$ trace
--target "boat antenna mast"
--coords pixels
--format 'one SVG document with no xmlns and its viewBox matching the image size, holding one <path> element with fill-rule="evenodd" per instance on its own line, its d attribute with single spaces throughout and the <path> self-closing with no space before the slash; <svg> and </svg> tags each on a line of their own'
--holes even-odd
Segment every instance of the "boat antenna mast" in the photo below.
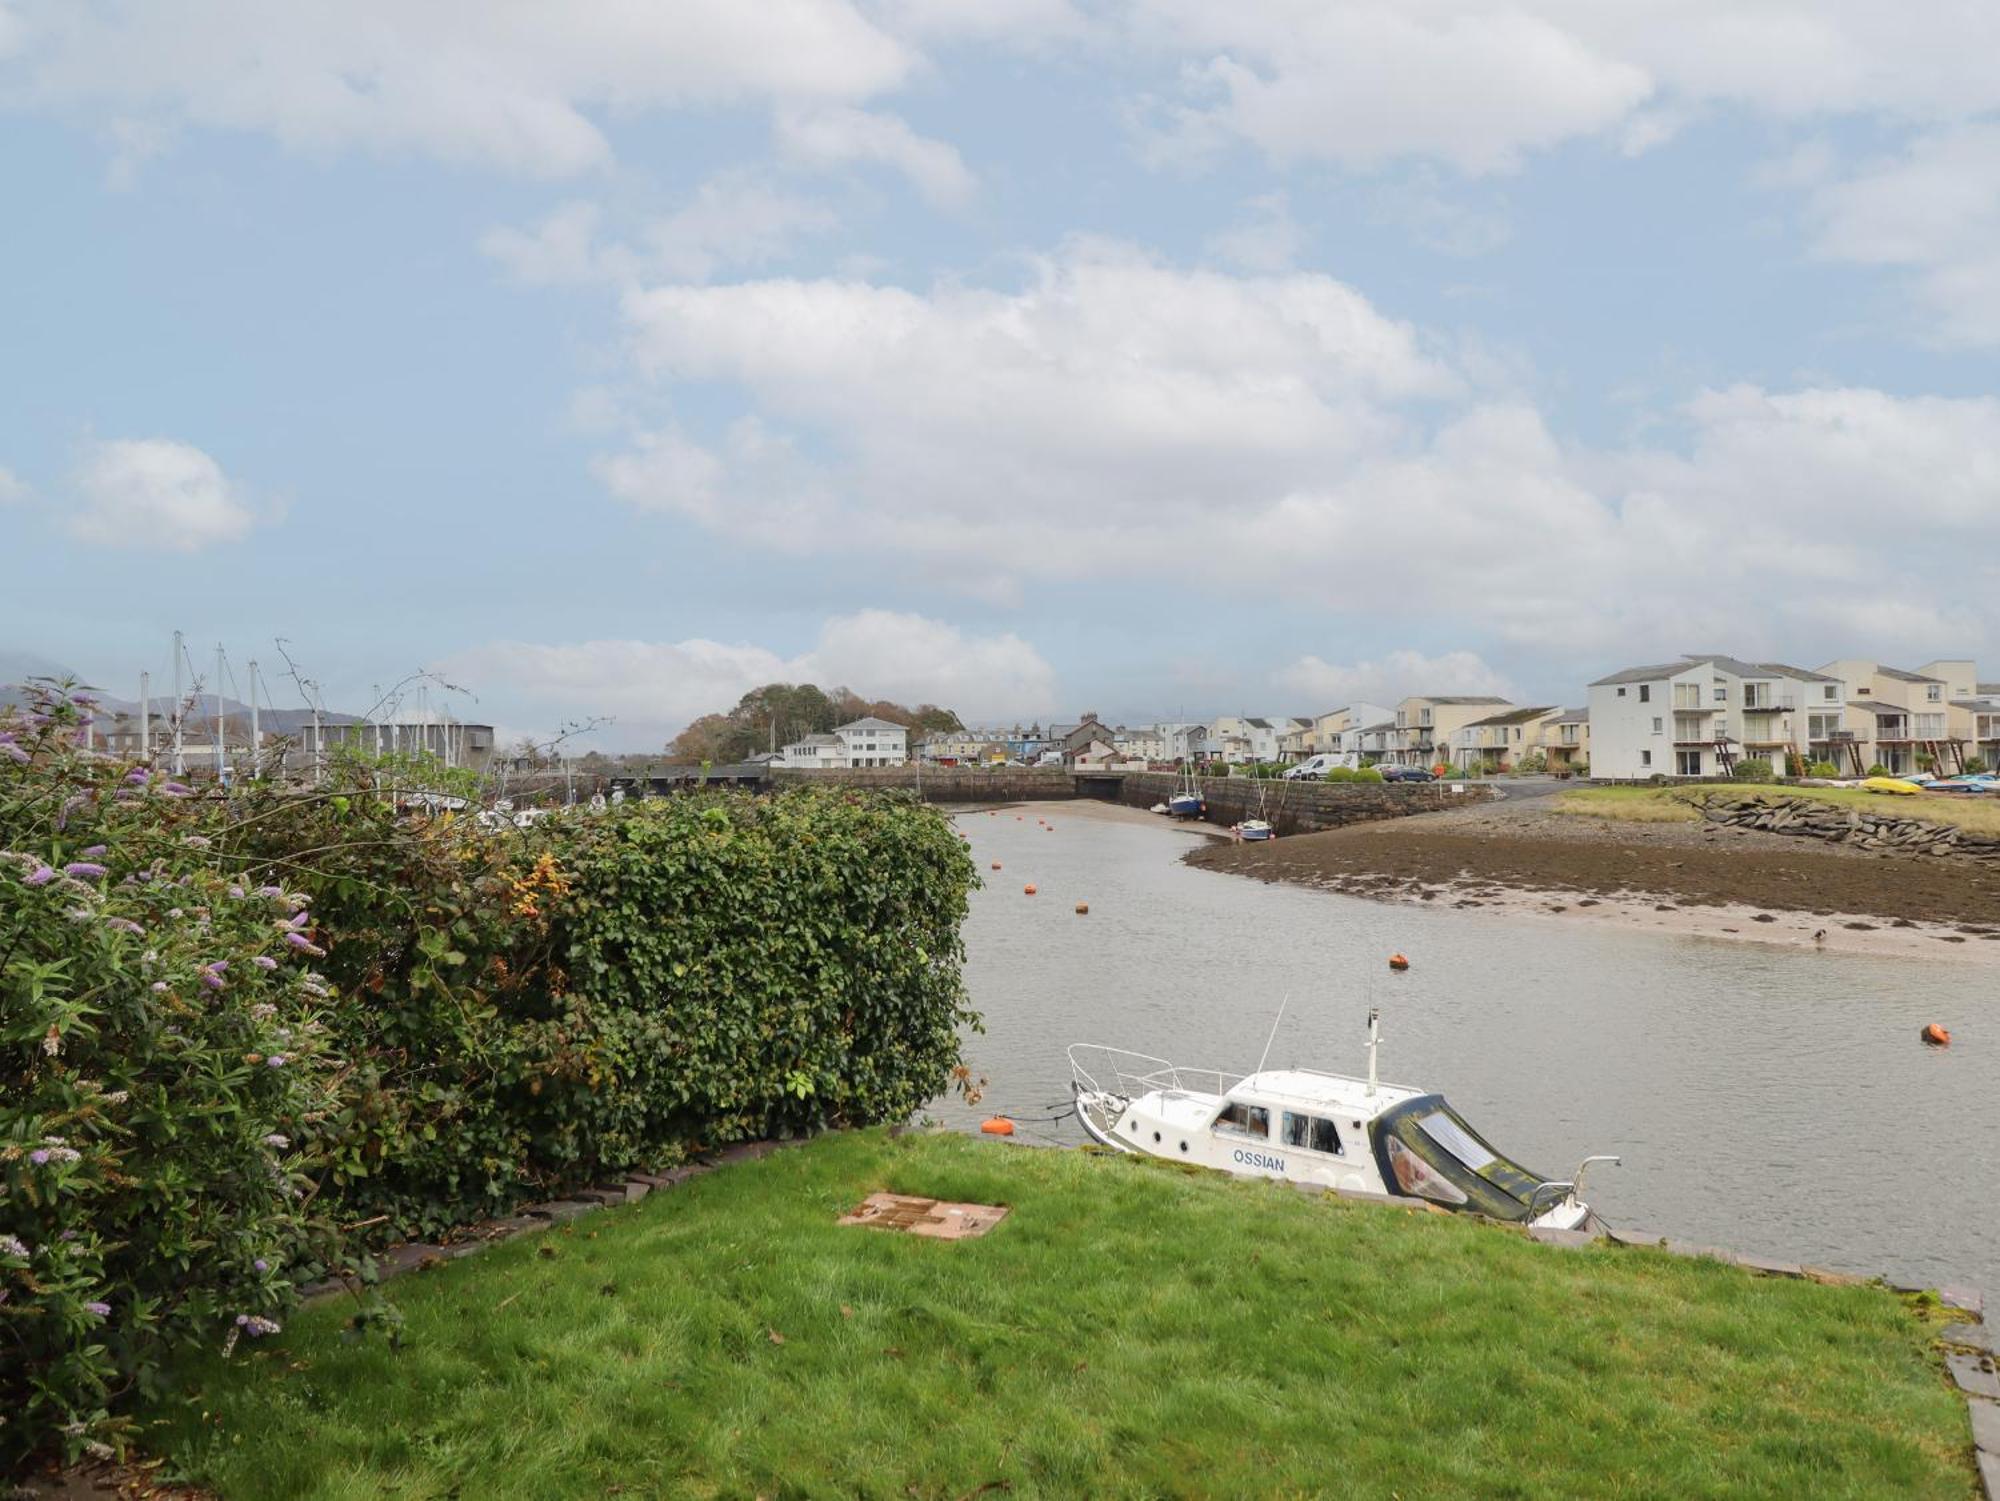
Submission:
<svg viewBox="0 0 2000 1501">
<path fill-rule="evenodd" d="M 1367 1051 L 1368 1055 L 1367 1096 L 1372 1098 L 1377 1092 L 1377 1053 L 1379 1045 L 1379 1029 L 1380 1007 L 1371 1005 L 1368 1017 L 1368 1036 Z"/>
<path fill-rule="evenodd" d="M 1261 1073 L 1268 1058 L 1269 1051 L 1274 1042 L 1289 999 L 1288 991 L 1281 999 L 1281 1004 L 1257 1068 L 1256 1072 Z"/>
</svg>

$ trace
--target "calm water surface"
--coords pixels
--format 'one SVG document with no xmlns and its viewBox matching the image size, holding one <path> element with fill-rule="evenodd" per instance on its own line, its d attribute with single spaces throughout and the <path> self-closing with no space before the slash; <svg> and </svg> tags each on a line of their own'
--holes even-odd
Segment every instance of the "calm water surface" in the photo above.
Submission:
<svg viewBox="0 0 2000 1501">
<path fill-rule="evenodd" d="M 1498 1148 L 1549 1177 L 1567 1177 L 1586 1153 L 1619 1153 L 1626 1165 L 1593 1167 L 1588 1196 L 1613 1225 L 1862 1272 L 2000 1289 L 2000 971 L 1967 961 L 1862 958 L 1486 913 L 1388 905 L 1189 868 L 1178 857 L 1204 837 L 1141 815 L 1052 803 L 958 817 L 984 880 L 965 929 L 968 985 L 988 1031 L 969 1040 L 968 1061 L 991 1082 L 978 1110 L 941 1102 L 932 1112 L 967 1128 L 993 1110 L 1030 1118 L 1068 1105 L 1067 1043 L 1102 1042 L 1197 1065 L 1247 1072 L 1256 1067 L 1282 998 L 1291 997 L 1269 1061 L 1363 1073 L 1366 1007 L 1383 1006 L 1382 1077 L 1443 1092 Z M 1916 1034 L 1931 1019 L 1953 1028 L 1952 1049 L 1924 1048 Z M 1082 1142 L 1073 1121 L 1023 1127 L 1039 1139 Z M 1384 961 L 1398 949 L 1413 960 L 1410 973 L 1390 975 Z"/>
</svg>

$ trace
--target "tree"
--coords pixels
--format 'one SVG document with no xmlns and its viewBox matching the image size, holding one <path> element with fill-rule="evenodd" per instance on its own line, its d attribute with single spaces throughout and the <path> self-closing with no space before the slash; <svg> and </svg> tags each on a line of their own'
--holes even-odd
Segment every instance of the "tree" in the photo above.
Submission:
<svg viewBox="0 0 2000 1501">
<path fill-rule="evenodd" d="M 737 733 L 729 716 L 711 713 L 698 719 L 677 735 L 667 748 L 672 761 L 684 764 L 727 762 L 737 758 L 724 752 Z"/>
</svg>

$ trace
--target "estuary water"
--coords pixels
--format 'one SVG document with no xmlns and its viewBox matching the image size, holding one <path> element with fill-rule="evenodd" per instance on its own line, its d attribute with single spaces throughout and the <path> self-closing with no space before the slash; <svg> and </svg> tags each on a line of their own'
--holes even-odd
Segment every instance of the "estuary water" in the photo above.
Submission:
<svg viewBox="0 0 2000 1501">
<path fill-rule="evenodd" d="M 1502 1151 L 1548 1177 L 1568 1177 L 1586 1153 L 1620 1154 L 1624 1167 L 1593 1166 L 1586 1195 L 1610 1223 L 1699 1243 L 1928 1284 L 1967 1283 L 2000 1294 L 2000 1001 L 1993 967 L 1958 960 L 1859 957 L 1501 914 L 1385 904 L 1186 867 L 1179 856 L 1206 837 L 1124 808 L 1058 803 L 958 815 L 983 881 L 965 928 L 967 984 L 987 1031 L 969 1038 L 967 1060 L 989 1083 L 978 1108 L 940 1100 L 930 1113 L 967 1130 L 991 1112 L 1017 1116 L 1030 1139 L 1083 1142 L 1073 1121 L 1035 1122 L 1068 1107 L 1067 1044 L 1092 1041 L 1240 1074 L 1255 1068 L 1284 1001 L 1268 1062 L 1363 1074 L 1367 1008 L 1382 1007 L 1381 1077 L 1440 1091 Z M 1917 1033 L 1935 1019 L 1955 1033 L 1950 1049 L 1925 1048 Z M 1408 973 L 1391 974 L 1385 960 L 1399 950 L 1412 960 Z"/>
</svg>

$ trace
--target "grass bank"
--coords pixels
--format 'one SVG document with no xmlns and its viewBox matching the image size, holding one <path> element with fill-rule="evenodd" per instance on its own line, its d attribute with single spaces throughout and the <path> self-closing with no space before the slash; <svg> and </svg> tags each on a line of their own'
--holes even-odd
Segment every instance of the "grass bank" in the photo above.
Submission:
<svg viewBox="0 0 2000 1501">
<path fill-rule="evenodd" d="M 1964 1406 L 1943 1381 L 1920 1317 L 1887 1290 L 1761 1279 L 1718 1263 L 1610 1247 L 1563 1252 L 1466 1220 L 1302 1197 L 1286 1189 L 1075 1153 L 1011 1149 L 954 1136 L 830 1137 L 394 1284 L 407 1320 L 401 1348 L 343 1341 L 339 1303 L 309 1309 L 271 1346 L 200 1373 L 199 1398 L 170 1412 L 162 1447 L 226 1498 L 773 1496 L 1639 1496 L 1969 1497 L 1973 1489 Z M 987 1238 L 947 1244 L 833 1222 L 876 1188 L 1013 1206 Z"/>
<path fill-rule="evenodd" d="M 1975 833 L 2000 835 L 2000 799 L 1989 796 L 1933 794 L 1895 795 L 1840 788 L 1797 788 L 1748 783 L 1708 783 L 1653 787 L 1622 786 L 1579 789 L 1558 794 L 1553 809 L 1561 814 L 1625 822 L 1661 823 L 1698 821 L 1700 816 L 1689 799 L 1727 789 L 1766 797 L 1812 801 L 1888 817 L 1921 819 L 1961 827 Z"/>
</svg>

